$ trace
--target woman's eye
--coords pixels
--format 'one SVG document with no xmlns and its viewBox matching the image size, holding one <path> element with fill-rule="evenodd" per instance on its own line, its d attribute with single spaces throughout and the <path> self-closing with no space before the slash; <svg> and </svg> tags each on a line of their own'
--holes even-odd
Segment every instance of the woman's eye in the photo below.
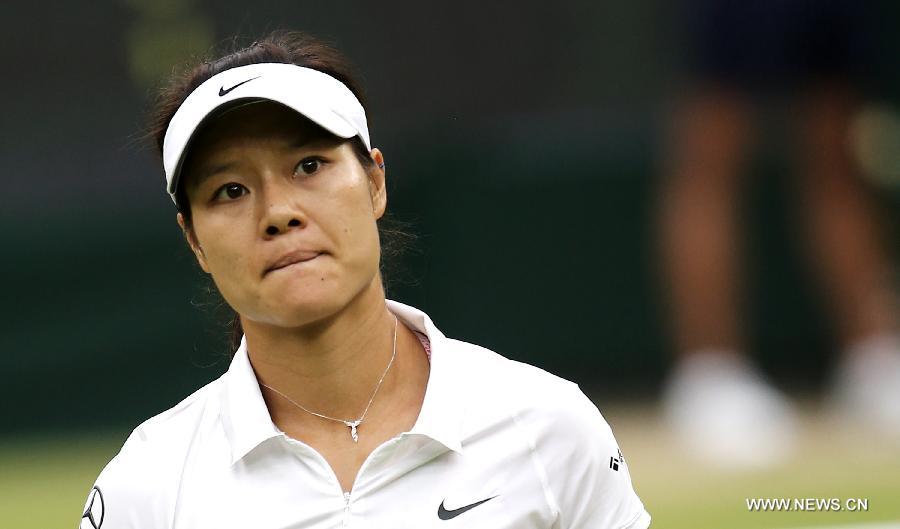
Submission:
<svg viewBox="0 0 900 529">
<path fill-rule="evenodd" d="M 236 183 L 229 183 L 222 186 L 216 193 L 213 200 L 233 200 L 242 196 L 248 192 L 247 188 L 240 184 Z"/>
<path fill-rule="evenodd" d="M 301 160 L 295 169 L 295 174 L 299 174 L 310 175 L 314 173 L 320 169 L 324 162 L 321 159 L 312 157 Z"/>
</svg>

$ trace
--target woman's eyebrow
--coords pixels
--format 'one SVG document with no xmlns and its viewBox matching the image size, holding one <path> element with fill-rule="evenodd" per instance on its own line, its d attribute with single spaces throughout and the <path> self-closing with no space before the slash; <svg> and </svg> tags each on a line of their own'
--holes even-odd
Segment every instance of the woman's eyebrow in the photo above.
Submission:
<svg viewBox="0 0 900 529">
<path fill-rule="evenodd" d="M 331 148 L 340 144 L 341 140 L 325 137 L 314 138 L 306 137 L 300 137 L 290 143 L 288 147 L 291 149 L 312 148 Z"/>
<path fill-rule="evenodd" d="M 202 185 L 208 179 L 217 174 L 231 170 L 238 164 L 232 161 L 209 166 L 201 169 L 197 172 L 197 176 L 193 180 L 192 187 L 196 189 Z"/>
</svg>

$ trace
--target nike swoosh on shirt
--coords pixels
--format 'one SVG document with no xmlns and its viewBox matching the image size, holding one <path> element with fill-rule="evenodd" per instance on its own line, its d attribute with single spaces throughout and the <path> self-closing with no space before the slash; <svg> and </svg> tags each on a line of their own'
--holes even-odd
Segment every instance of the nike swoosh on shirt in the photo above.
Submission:
<svg viewBox="0 0 900 529">
<path fill-rule="evenodd" d="M 220 88 L 218 95 L 220 96 L 224 96 L 238 87 L 255 79 L 259 78 L 259 76 L 243 81 L 227 89 L 224 88 L 224 86 Z"/>
<path fill-rule="evenodd" d="M 449 520 L 458 516 L 469 510 L 482 504 L 496 497 L 497 496 L 495 496 L 488 498 L 454 510 L 445 510 L 443 500 L 439 507 L 438 514 L 439 519 L 444 520 Z"/>
</svg>

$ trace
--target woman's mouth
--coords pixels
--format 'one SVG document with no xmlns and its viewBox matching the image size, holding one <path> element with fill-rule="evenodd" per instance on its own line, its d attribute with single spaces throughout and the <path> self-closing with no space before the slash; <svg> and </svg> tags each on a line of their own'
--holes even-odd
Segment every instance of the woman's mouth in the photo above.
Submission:
<svg viewBox="0 0 900 529">
<path fill-rule="evenodd" d="M 271 272 L 292 266 L 308 262 L 319 256 L 322 252 L 307 250 L 294 250 L 278 258 L 268 265 L 263 274 L 266 275 Z"/>
</svg>

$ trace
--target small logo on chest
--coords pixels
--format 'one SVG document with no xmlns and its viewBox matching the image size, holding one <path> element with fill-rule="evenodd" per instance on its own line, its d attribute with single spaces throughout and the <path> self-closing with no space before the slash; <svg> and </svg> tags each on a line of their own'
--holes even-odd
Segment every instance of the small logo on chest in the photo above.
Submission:
<svg viewBox="0 0 900 529">
<path fill-rule="evenodd" d="M 438 510 L 438 517 L 442 520 L 449 520 L 458 516 L 496 497 L 495 496 L 452 510 L 445 509 L 443 501 Z"/>
</svg>

